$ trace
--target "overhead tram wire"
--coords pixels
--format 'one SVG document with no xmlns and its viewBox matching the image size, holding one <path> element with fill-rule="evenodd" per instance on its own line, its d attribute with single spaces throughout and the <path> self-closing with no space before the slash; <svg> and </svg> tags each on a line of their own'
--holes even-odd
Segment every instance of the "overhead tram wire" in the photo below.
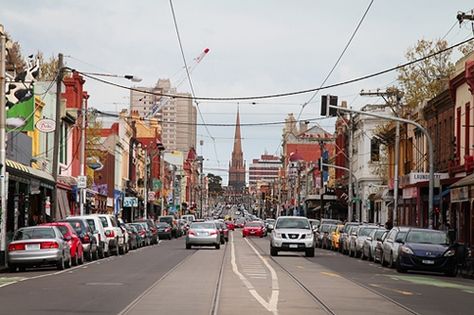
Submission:
<svg viewBox="0 0 474 315">
<path fill-rule="evenodd" d="M 179 31 L 175 12 L 172 0 L 169 0 L 171 12 L 172 14 L 173 20 L 179 46 L 187 77 L 195 104 L 202 121 L 205 124 L 205 121 L 196 98 L 196 96 L 194 88 L 187 63 L 185 56 L 183 47 Z M 218 154 L 216 146 L 215 139 L 210 132 L 207 126 L 208 125 L 204 125 L 205 128 L 209 136 L 213 142 L 214 152 L 218 161 Z"/>
<path fill-rule="evenodd" d="M 263 95 L 236 97 L 196 97 L 164 93 L 157 93 L 126 86 L 102 79 L 92 75 L 89 75 L 78 70 L 67 68 L 74 71 L 75 71 L 83 76 L 105 84 L 132 91 L 136 91 L 145 94 L 168 97 L 172 98 L 189 99 L 216 101 L 236 101 L 245 100 L 266 99 L 286 97 L 300 95 L 322 90 L 338 87 L 354 83 L 395 71 L 404 67 L 418 63 L 425 60 L 429 59 L 472 41 L 474 38 L 470 34 L 468 38 L 455 44 L 423 57 L 405 63 L 400 65 L 389 68 L 373 73 L 347 80 L 317 88 L 313 88 L 288 92 Z"/>
<path fill-rule="evenodd" d="M 315 91 L 313 95 L 310 98 L 310 99 L 303 104 L 299 113 L 297 119 L 299 119 L 304 109 L 317 95 L 326 82 L 330 77 L 338 65 L 347 50 L 352 42 L 353 39 L 357 33 L 360 27 L 368 13 L 374 1 L 375 0 L 371 0 L 363 15 L 359 21 L 356 27 L 338 58 L 333 66 L 321 84 L 319 89 Z"/>
</svg>

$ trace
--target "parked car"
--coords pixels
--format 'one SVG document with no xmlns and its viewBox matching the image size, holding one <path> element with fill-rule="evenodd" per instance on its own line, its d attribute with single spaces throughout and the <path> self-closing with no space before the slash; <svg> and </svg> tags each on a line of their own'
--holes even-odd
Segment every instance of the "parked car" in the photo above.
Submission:
<svg viewBox="0 0 474 315">
<path fill-rule="evenodd" d="M 313 231 L 316 231 L 317 227 L 318 229 L 320 225 L 320 220 L 314 219 L 309 219 L 309 221 L 312 227 Z"/>
<path fill-rule="evenodd" d="M 158 222 L 156 224 L 158 232 L 159 239 L 166 239 L 171 240 L 172 238 L 172 229 L 170 225 L 168 223 L 164 222 Z"/>
<path fill-rule="evenodd" d="M 188 225 L 189 224 L 195 221 L 196 220 L 195 215 L 189 214 L 187 215 L 182 215 L 181 218 L 182 219 L 186 221 L 187 221 Z"/>
<path fill-rule="evenodd" d="M 339 249 L 339 240 L 341 233 L 341 232 L 344 227 L 344 225 L 340 224 L 338 224 L 335 229 L 331 236 L 331 249 L 338 251 Z"/>
<path fill-rule="evenodd" d="M 138 233 L 138 237 L 139 236 L 137 240 L 138 244 L 138 248 L 139 247 L 147 246 L 149 243 L 150 242 L 148 236 L 145 226 L 139 223 L 130 223 L 131 226 L 135 227 Z"/>
<path fill-rule="evenodd" d="M 264 237 L 266 233 L 265 227 L 263 222 L 259 221 L 250 221 L 252 222 L 247 222 L 244 226 L 242 230 L 242 237 L 253 236 Z"/>
<path fill-rule="evenodd" d="M 337 219 L 332 219 L 324 218 L 320 220 L 320 225 L 325 224 L 333 224 L 335 225 L 343 223 L 341 221 Z"/>
<path fill-rule="evenodd" d="M 58 228 L 62 235 L 64 239 L 68 242 L 70 249 L 70 253 L 72 264 L 74 266 L 78 265 L 83 264 L 84 260 L 84 255 L 82 243 L 80 239 L 70 224 L 66 222 L 54 222 L 50 223 L 44 223 L 39 226 L 54 226 Z"/>
<path fill-rule="evenodd" d="M 215 222 L 192 222 L 186 236 L 186 249 L 190 249 L 194 246 L 213 246 L 217 249 L 220 249 L 221 237 L 218 229 Z"/>
<path fill-rule="evenodd" d="M 148 220 L 143 220 L 135 221 L 139 223 L 143 223 L 147 224 L 149 231 L 150 229 L 151 235 L 151 244 L 158 244 L 159 239 L 158 230 L 155 223 L 150 219 L 146 219 Z"/>
<path fill-rule="evenodd" d="M 119 226 L 116 220 L 115 216 L 106 214 L 93 214 L 101 220 L 101 223 L 105 231 L 106 236 L 109 242 L 109 251 L 117 255 L 124 253 L 125 246 L 124 241 L 124 236 L 122 230 Z"/>
<path fill-rule="evenodd" d="M 323 244 L 323 240 L 326 234 L 326 238 L 330 229 L 331 224 L 321 224 L 319 228 L 317 229 L 316 233 L 316 237 L 315 244 L 316 242 L 316 247 L 322 248 Z"/>
<path fill-rule="evenodd" d="M 344 254 L 348 254 L 349 244 L 349 238 L 352 227 L 361 225 L 361 223 L 357 222 L 346 222 L 340 234 L 339 241 L 339 251 Z"/>
<path fill-rule="evenodd" d="M 274 229 L 271 234 L 270 243 L 270 250 L 271 256 L 277 256 L 279 251 L 304 251 L 307 257 L 314 257 L 315 248 L 314 235 L 309 221 L 306 217 L 288 216 L 281 216 L 277 218 Z"/>
<path fill-rule="evenodd" d="M 138 248 L 139 246 L 139 237 L 137 229 L 133 226 L 127 223 L 126 222 L 125 227 L 127 230 L 129 236 L 128 240 L 129 244 L 128 245 L 130 250 L 133 250 Z"/>
<path fill-rule="evenodd" d="M 387 230 L 384 228 L 376 228 L 378 229 L 373 229 L 368 236 L 364 241 L 362 248 L 361 255 L 361 259 L 363 260 L 367 259 L 372 260 L 374 260 L 374 255 L 376 246 L 378 241 Z"/>
<path fill-rule="evenodd" d="M 437 272 L 442 272 L 449 276 L 456 276 L 457 272 L 456 249 L 450 245 L 447 232 L 429 229 L 411 228 L 407 233 L 403 240 L 395 239 L 400 244 L 399 249 L 399 253 L 396 260 L 397 272 L 404 272 L 411 270 Z"/>
<path fill-rule="evenodd" d="M 19 271 L 24 271 L 26 267 L 46 265 L 55 265 L 59 271 L 71 267 L 71 262 L 70 245 L 56 226 L 33 226 L 18 229 L 15 233 L 12 241 L 8 246 L 7 258 L 9 270 L 14 273 L 19 267 Z"/>
<path fill-rule="evenodd" d="M 98 259 L 98 251 L 99 251 L 96 238 L 95 239 L 93 231 L 86 219 L 82 218 L 74 217 L 70 217 L 59 221 L 62 222 L 68 222 L 72 227 L 81 240 L 83 248 L 85 258 L 89 261 L 96 260 Z"/>
<path fill-rule="evenodd" d="M 178 228 L 176 224 L 174 216 L 170 215 L 171 216 L 161 216 L 158 218 L 158 222 L 163 222 L 167 223 L 171 226 L 172 230 L 172 237 L 176 238 L 179 237 Z"/>
<path fill-rule="evenodd" d="M 361 225 L 356 231 L 352 232 L 350 240 L 349 249 L 349 255 L 356 258 L 360 257 L 365 239 L 367 238 L 372 230 L 376 230 L 379 226 L 371 225 Z"/>
<path fill-rule="evenodd" d="M 329 224 L 329 228 L 327 232 L 323 233 L 323 235 L 321 243 L 321 247 L 324 249 L 331 249 L 332 243 L 332 235 L 335 231 L 337 227 L 337 225 L 335 224 Z"/>
<path fill-rule="evenodd" d="M 146 247 L 152 244 L 152 233 L 148 226 L 149 225 L 145 222 L 134 222 L 134 224 L 137 224 L 142 226 L 145 232 Z"/>
<path fill-rule="evenodd" d="M 265 225 L 267 232 L 271 232 L 273 230 L 275 222 L 275 219 L 273 219 L 269 218 L 271 219 L 266 219 L 265 221 Z"/>
<path fill-rule="evenodd" d="M 376 237 L 376 242 L 374 250 L 373 259 L 374 263 L 375 262 L 381 263 L 383 254 L 383 243 L 388 234 L 389 231 L 387 229 L 380 237 Z"/>
<path fill-rule="evenodd" d="M 105 230 L 103 226 L 99 217 L 95 215 L 85 215 L 83 216 L 74 216 L 74 218 L 82 218 L 86 219 L 86 220 L 93 231 L 93 233 L 98 245 L 98 254 L 99 258 L 103 258 L 109 256 L 110 253 L 109 248 L 109 240 L 106 235 Z"/>
<path fill-rule="evenodd" d="M 399 248 L 404 241 L 409 229 L 408 227 L 393 227 L 388 234 L 383 243 L 383 253 L 381 263 L 383 266 L 387 265 L 391 268 L 395 267 L 395 264 L 398 258 Z"/>
</svg>

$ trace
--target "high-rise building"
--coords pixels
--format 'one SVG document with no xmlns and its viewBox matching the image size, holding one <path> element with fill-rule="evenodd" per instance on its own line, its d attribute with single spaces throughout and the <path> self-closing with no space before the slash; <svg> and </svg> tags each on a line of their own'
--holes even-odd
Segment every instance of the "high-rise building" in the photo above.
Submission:
<svg viewBox="0 0 474 315">
<path fill-rule="evenodd" d="M 272 155 L 265 153 L 258 159 L 253 159 L 253 161 L 249 168 L 249 186 L 251 189 L 256 187 L 258 182 L 262 182 L 271 183 L 279 177 L 279 170 L 282 165 L 280 157 Z"/>
<path fill-rule="evenodd" d="M 228 186 L 235 192 L 243 192 L 243 188 L 247 187 L 245 179 L 246 175 L 246 167 L 245 163 L 243 159 L 243 155 L 241 139 L 240 122 L 239 110 L 237 110 L 236 126 L 235 130 L 234 143 L 231 160 L 229 164 L 229 181 Z"/>
<path fill-rule="evenodd" d="M 159 79 L 157 83 L 154 87 L 137 87 L 131 91 L 130 98 L 130 104 L 131 110 L 137 111 L 141 117 L 148 118 L 155 117 L 161 122 L 162 128 L 162 142 L 167 150 L 175 150 L 187 153 L 189 149 L 196 147 L 196 137 L 197 129 L 196 125 L 197 119 L 197 111 L 190 98 L 173 98 L 157 95 L 155 94 L 169 94 L 190 97 L 190 93 L 179 93 L 172 87 L 169 79 Z"/>
</svg>

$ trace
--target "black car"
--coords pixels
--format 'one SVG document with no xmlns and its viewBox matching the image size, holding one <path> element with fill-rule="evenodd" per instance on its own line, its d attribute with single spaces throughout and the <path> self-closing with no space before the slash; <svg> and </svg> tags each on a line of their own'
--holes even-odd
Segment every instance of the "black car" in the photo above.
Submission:
<svg viewBox="0 0 474 315">
<path fill-rule="evenodd" d="M 447 232 L 429 229 L 413 228 L 408 231 L 405 239 L 399 248 L 398 258 L 396 263 L 397 271 L 404 272 L 411 270 L 437 272 L 442 272 L 450 276 L 456 276 L 457 272 L 456 254 L 456 250 L 450 245 Z"/>
<path fill-rule="evenodd" d="M 90 226 L 86 219 L 82 218 L 69 217 L 60 221 L 61 222 L 65 222 L 69 223 L 76 233 L 80 239 L 83 246 L 84 256 L 88 261 L 97 260 L 98 258 L 99 250 L 96 239 L 94 236 L 94 232 Z"/>
<path fill-rule="evenodd" d="M 170 225 L 168 223 L 164 222 L 157 222 L 156 225 L 158 232 L 159 239 L 166 239 L 171 240 L 172 238 L 172 229 Z"/>
<path fill-rule="evenodd" d="M 146 224 L 150 233 L 151 233 L 151 244 L 158 244 L 159 237 L 157 228 L 153 221 L 154 220 L 148 219 L 147 220 L 135 221 L 135 223 L 139 223 Z"/>
</svg>

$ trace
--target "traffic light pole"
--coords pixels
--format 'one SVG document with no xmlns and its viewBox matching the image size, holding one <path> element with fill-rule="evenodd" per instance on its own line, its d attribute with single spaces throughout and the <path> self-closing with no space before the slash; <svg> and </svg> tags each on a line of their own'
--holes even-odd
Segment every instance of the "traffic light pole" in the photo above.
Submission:
<svg viewBox="0 0 474 315">
<path fill-rule="evenodd" d="M 328 107 L 336 110 L 343 111 L 351 113 L 355 113 L 368 116 L 375 117 L 391 121 L 400 122 L 409 124 L 413 125 L 423 132 L 426 138 L 428 143 L 429 157 L 429 185 L 428 208 L 429 224 L 429 228 L 433 228 L 433 216 L 434 214 L 433 209 L 434 187 L 434 162 L 433 143 L 431 137 L 428 132 L 423 126 L 416 122 L 407 119 L 396 117 L 392 117 L 374 113 L 345 108 L 332 105 L 328 105 Z"/>
</svg>

